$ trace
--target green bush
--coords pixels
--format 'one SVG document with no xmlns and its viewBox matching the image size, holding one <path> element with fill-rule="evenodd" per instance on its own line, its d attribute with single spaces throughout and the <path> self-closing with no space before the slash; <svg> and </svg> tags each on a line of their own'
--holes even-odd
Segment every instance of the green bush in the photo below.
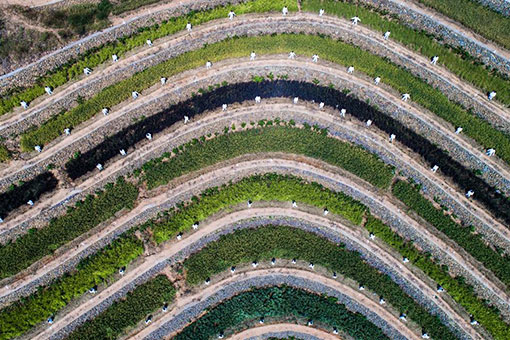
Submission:
<svg viewBox="0 0 510 340">
<path fill-rule="evenodd" d="M 8 161 L 10 158 L 10 154 L 7 148 L 2 144 L 0 144 L 0 163 Z"/>
<path fill-rule="evenodd" d="M 199 204 L 190 204 L 175 212 L 169 214 L 160 221 L 149 223 L 153 230 L 153 236 L 156 242 L 160 243 L 169 239 L 179 233 L 190 229 L 195 222 L 200 221 L 224 208 L 250 200 L 255 201 L 263 200 L 268 201 L 295 201 L 320 207 L 327 207 L 330 212 L 340 215 L 356 224 L 360 224 L 366 208 L 361 203 L 342 193 L 329 190 L 314 182 L 308 183 L 298 177 L 273 174 L 264 174 L 244 178 L 234 183 L 208 189 L 198 198 L 193 198 Z"/>
<path fill-rule="evenodd" d="M 397 250 L 401 255 L 408 258 L 411 263 L 419 268 L 429 277 L 443 287 L 454 300 L 458 303 L 470 314 L 491 334 L 494 339 L 508 339 L 508 325 L 500 317 L 498 312 L 488 307 L 481 299 L 477 298 L 472 286 L 466 284 L 463 278 L 450 276 L 445 269 L 430 258 L 430 254 L 425 254 L 420 251 L 410 242 L 405 240 L 376 218 L 369 216 L 365 225 L 366 229 L 371 232 L 386 243 Z"/>
<path fill-rule="evenodd" d="M 187 280 L 190 284 L 195 284 L 203 281 L 214 274 L 221 272 L 233 266 L 254 261 L 270 260 L 272 257 L 288 259 L 294 258 L 323 266 L 330 270 L 350 278 L 372 290 L 401 312 L 405 313 L 436 339 L 452 339 L 456 338 L 446 326 L 442 325 L 439 318 L 430 314 L 419 304 L 403 291 L 401 287 L 388 276 L 380 272 L 362 259 L 359 253 L 347 250 L 344 245 L 338 245 L 312 233 L 290 227 L 266 226 L 255 229 L 246 229 L 238 230 L 231 234 L 221 236 L 219 240 L 211 243 L 184 261 L 184 266 L 186 270 Z"/>
<path fill-rule="evenodd" d="M 444 214 L 442 210 L 434 207 L 431 201 L 427 200 L 412 184 L 403 181 L 399 181 L 394 184 L 392 191 L 394 195 L 419 215 L 444 234 L 464 249 L 487 268 L 493 272 L 505 285 L 510 286 L 510 259 L 505 255 L 501 255 L 486 244 L 479 234 L 473 234 L 468 227 L 463 227 L 455 222 L 450 216 Z"/>
<path fill-rule="evenodd" d="M 111 107 L 131 97 L 131 91 L 141 92 L 157 82 L 161 76 L 169 77 L 185 70 L 203 66 L 207 60 L 216 61 L 224 59 L 245 56 L 254 50 L 261 54 L 286 53 L 291 50 L 308 57 L 312 53 L 317 53 L 324 59 L 342 65 L 353 65 L 359 70 L 372 77 L 379 76 L 389 85 L 401 93 L 407 92 L 412 95 L 412 99 L 455 126 L 462 126 L 465 133 L 486 148 L 493 147 L 497 149 L 500 157 L 510 164 L 510 139 L 508 135 L 494 128 L 487 122 L 465 111 L 458 105 L 453 103 L 442 93 L 405 70 L 378 56 L 373 55 L 354 46 L 325 37 L 293 34 L 233 38 L 209 45 L 201 49 L 188 52 L 145 70 L 127 79 L 106 88 L 98 94 L 80 105 L 63 114 L 55 116 L 37 129 L 23 134 L 21 138 L 22 150 L 30 151 L 37 145 L 44 145 L 59 136 L 66 127 L 73 127 L 90 118 L 104 107 Z"/>
<path fill-rule="evenodd" d="M 145 180 L 150 189 L 167 183 L 171 180 L 184 174 L 229 159 L 245 154 L 263 152 L 284 152 L 304 155 L 322 160 L 345 169 L 376 186 L 380 188 L 388 188 L 393 177 L 393 168 L 385 164 L 376 156 L 361 148 L 309 129 L 303 129 L 286 126 L 273 126 L 228 133 L 202 142 L 185 144 L 184 151 L 165 161 L 161 158 L 150 161 L 143 166 Z"/>
<path fill-rule="evenodd" d="M 138 194 L 137 188 L 120 177 L 116 184 L 107 184 L 104 191 L 99 193 L 95 196 L 90 195 L 84 201 L 77 203 L 75 208 L 70 208 L 66 214 L 51 221 L 48 226 L 28 232 L 11 243 L 0 246 L 0 278 L 11 276 L 26 268 L 43 257 L 52 253 L 58 248 L 113 216 L 123 208 L 132 208 Z"/>
<path fill-rule="evenodd" d="M 96 340 L 97 339 L 115 339 L 124 331 L 128 328 L 134 326 L 140 321 L 159 308 L 173 300 L 176 292 L 175 288 L 165 275 L 159 275 L 149 281 L 137 287 L 132 291 L 123 299 L 114 303 L 107 309 L 93 319 L 86 322 L 74 330 L 67 338 L 75 340 L 84 339 Z"/>
<path fill-rule="evenodd" d="M 196 340 L 211 339 L 226 330 L 234 327 L 238 328 L 250 321 L 257 321 L 262 317 L 279 319 L 292 317 L 296 321 L 304 321 L 311 319 L 320 324 L 329 328 L 337 327 L 339 331 L 348 334 L 351 339 L 388 339 L 380 329 L 360 314 L 349 311 L 343 304 L 339 304 L 336 298 L 310 293 L 306 291 L 286 286 L 281 287 L 254 288 L 231 298 L 208 310 L 206 314 L 186 327 L 172 339 L 178 340 L 185 339 Z"/>
<path fill-rule="evenodd" d="M 132 235 L 128 234 L 121 237 L 99 252 L 81 261 L 76 270 L 57 279 L 47 286 L 40 289 L 25 299 L 16 302 L 0 311 L 0 339 L 8 339 L 22 335 L 32 327 L 45 320 L 66 306 L 71 300 L 80 296 L 89 289 L 112 278 L 117 271 L 142 254 L 144 249 L 142 242 Z"/>
</svg>

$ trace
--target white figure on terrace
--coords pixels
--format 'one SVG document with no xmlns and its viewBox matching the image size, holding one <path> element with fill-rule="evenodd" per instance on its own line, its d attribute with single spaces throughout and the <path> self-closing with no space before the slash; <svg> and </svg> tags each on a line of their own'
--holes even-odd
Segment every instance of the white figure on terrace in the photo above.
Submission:
<svg viewBox="0 0 510 340">
<path fill-rule="evenodd" d="M 120 153 L 122 156 L 126 156 L 127 154 L 125 150 L 123 148 L 122 150 L 121 148 Z"/>
<path fill-rule="evenodd" d="M 236 268 L 237 267 L 233 266 L 231 268 L 231 273 L 234 274 L 236 270 Z"/>
<path fill-rule="evenodd" d="M 152 140 L 152 136 L 151 133 L 147 133 L 146 136 L 146 137 L 149 141 Z"/>
<path fill-rule="evenodd" d="M 102 164 L 98 163 L 96 166 L 96 168 L 100 171 L 104 170 L 103 169 L 103 168 Z"/>
<path fill-rule="evenodd" d="M 148 316 L 146 320 L 145 319 L 145 323 L 146 325 L 151 323 L 152 319 L 152 316 Z"/>
<path fill-rule="evenodd" d="M 490 157 L 494 155 L 495 155 L 496 151 L 495 149 L 491 148 L 486 151 L 486 155 Z"/>
<path fill-rule="evenodd" d="M 248 208 L 251 208 L 253 203 L 252 202 L 251 200 L 248 200 L 247 204 Z"/>
<path fill-rule="evenodd" d="M 198 229 L 199 225 L 199 223 L 197 222 L 193 224 L 192 227 L 194 230 Z"/>
<path fill-rule="evenodd" d="M 381 80 L 381 78 L 380 77 L 376 77 L 374 80 L 374 84 L 376 85 L 380 85 L 379 84 Z"/>
<path fill-rule="evenodd" d="M 354 72 L 354 68 L 355 67 L 352 66 L 348 67 L 347 71 L 350 75 L 351 74 Z"/>
<path fill-rule="evenodd" d="M 66 135 L 70 135 L 70 130 L 71 129 L 68 128 L 64 129 L 65 136 Z"/>
<path fill-rule="evenodd" d="M 37 145 L 34 147 L 35 150 L 40 153 L 42 150 L 41 146 Z"/>
<path fill-rule="evenodd" d="M 375 240 L 375 235 L 371 232 L 369 235 L 369 237 L 371 240 Z"/>
<path fill-rule="evenodd" d="M 407 257 L 403 257 L 403 261 L 402 259 L 403 263 L 409 263 L 409 259 Z"/>
<path fill-rule="evenodd" d="M 250 61 L 254 61 L 256 58 L 256 54 L 253 50 L 250 55 Z"/>
<path fill-rule="evenodd" d="M 427 334 L 429 333 L 423 332 L 422 334 L 422 338 L 424 339 L 428 339 L 431 337 Z"/>
<path fill-rule="evenodd" d="M 228 14 L 228 18 L 231 20 L 233 20 L 233 19 L 236 15 L 234 11 L 230 11 Z"/>
<path fill-rule="evenodd" d="M 335 272 L 333 272 L 332 276 L 335 280 L 337 277 L 337 273 Z"/>
<path fill-rule="evenodd" d="M 323 109 L 325 104 L 323 103 L 325 102 L 320 102 L 319 107 L 319 109 Z"/>
<path fill-rule="evenodd" d="M 396 135 L 395 134 L 391 134 L 389 138 L 390 143 L 391 143 L 396 139 Z"/>
<path fill-rule="evenodd" d="M 223 332 L 222 334 L 221 332 L 218 336 L 219 339 L 222 339 L 224 336 Z"/>
<path fill-rule="evenodd" d="M 432 65 L 436 65 L 439 58 L 437 55 L 435 56 L 431 59 L 431 63 Z"/>
<path fill-rule="evenodd" d="M 312 61 L 316 63 L 318 62 L 319 56 L 316 54 L 315 53 L 312 57 Z"/>
<path fill-rule="evenodd" d="M 52 316 L 48 318 L 47 321 L 48 324 L 52 324 L 54 320 L 54 317 Z"/>
<path fill-rule="evenodd" d="M 91 294 L 95 294 L 96 293 L 96 289 L 97 288 L 93 287 L 89 289 L 89 293 Z"/>
<path fill-rule="evenodd" d="M 109 111 L 109 109 L 107 108 L 103 108 L 102 111 L 103 115 L 106 116 L 108 115 Z"/>
<path fill-rule="evenodd" d="M 87 67 L 83 69 L 84 74 L 86 75 L 90 75 L 92 71 L 90 68 Z"/>
<path fill-rule="evenodd" d="M 113 54 L 112 57 L 113 62 L 117 62 L 118 60 L 118 56 L 115 54 Z"/>
<path fill-rule="evenodd" d="M 0 223 L 3 223 L 3 220 L 0 216 Z"/>
<path fill-rule="evenodd" d="M 30 206 L 33 206 L 34 204 L 35 203 L 31 200 L 30 200 L 26 203 Z"/>
<path fill-rule="evenodd" d="M 292 202 L 292 206 L 293 208 L 297 208 L 297 203 L 294 199 Z"/>
<path fill-rule="evenodd" d="M 372 120 L 367 120 L 366 125 L 368 127 L 370 127 L 372 124 Z"/>
<path fill-rule="evenodd" d="M 321 8 L 319 11 L 319 16 L 321 16 L 322 17 L 325 12 L 325 10 Z"/>
<path fill-rule="evenodd" d="M 255 102 L 258 103 L 262 102 L 261 101 L 261 97 L 260 96 L 256 96 L 255 98 Z"/>
<path fill-rule="evenodd" d="M 409 98 L 410 100 L 410 94 L 406 93 L 404 93 L 401 98 L 402 100 L 402 101 L 406 102 Z"/>
<path fill-rule="evenodd" d="M 310 319 L 307 324 L 309 326 L 313 326 L 313 320 Z"/>
<path fill-rule="evenodd" d="M 139 93 L 137 91 L 133 91 L 132 93 L 132 97 L 133 99 L 137 99 L 139 97 Z"/>
<path fill-rule="evenodd" d="M 444 288 L 442 286 L 438 285 L 437 288 L 437 292 L 440 293 L 444 292 Z"/>
<path fill-rule="evenodd" d="M 206 64 L 206 69 L 210 69 L 212 67 L 212 63 L 209 61 L 207 61 Z"/>
<path fill-rule="evenodd" d="M 496 96 L 497 93 L 495 91 L 491 91 L 488 96 L 489 101 L 490 100 L 493 100 Z"/>
<path fill-rule="evenodd" d="M 463 128 L 461 127 L 457 127 L 457 130 L 456 128 L 455 134 L 460 134 L 463 130 Z"/>
<path fill-rule="evenodd" d="M 344 108 L 343 107 L 340 111 L 340 116 L 345 118 L 346 113 L 346 109 Z"/>
<path fill-rule="evenodd" d="M 329 210 L 327 208 L 323 210 L 323 215 L 325 216 L 329 214 Z"/>
<path fill-rule="evenodd" d="M 182 238 L 182 233 L 179 233 L 177 236 L 177 240 L 179 240 L 179 242 Z"/>
<path fill-rule="evenodd" d="M 259 320 L 259 324 L 264 324 L 264 319 L 262 316 Z"/>
<path fill-rule="evenodd" d="M 125 271 L 125 267 L 121 267 L 119 270 L 119 274 L 122 275 L 124 275 Z"/>
<path fill-rule="evenodd" d="M 299 98 L 298 97 L 294 97 L 293 102 L 294 104 L 298 104 Z"/>
<path fill-rule="evenodd" d="M 274 258 L 272 258 L 271 262 L 271 266 L 272 264 L 274 266 L 276 263 L 276 259 Z"/>
<path fill-rule="evenodd" d="M 226 105 L 228 104 L 222 104 L 222 111 L 226 111 L 228 106 Z"/>
<path fill-rule="evenodd" d="M 399 319 L 405 322 L 407 321 L 407 318 L 405 313 L 401 313 L 403 314 L 400 314 Z"/>
<path fill-rule="evenodd" d="M 292 264 L 296 264 L 296 262 L 297 262 L 295 258 L 292 259 Z"/>
<path fill-rule="evenodd" d="M 365 289 L 364 285 L 359 285 L 359 289 L 360 291 L 364 291 Z"/>
<path fill-rule="evenodd" d="M 287 6 L 284 6 L 282 9 L 282 15 L 285 16 L 288 14 L 289 10 L 288 10 Z"/>
<path fill-rule="evenodd" d="M 381 305 L 385 304 L 385 301 L 383 297 L 381 297 L 379 301 L 379 302 Z"/>
<path fill-rule="evenodd" d="M 161 85 L 165 85 L 167 80 L 167 78 L 163 77 L 161 77 L 160 80 Z"/>
<path fill-rule="evenodd" d="M 360 23 L 361 21 L 361 19 L 357 16 L 354 17 L 353 18 L 352 16 L 351 21 L 353 25 L 357 25 L 359 21 Z"/>
<path fill-rule="evenodd" d="M 473 196 L 474 195 L 474 191 L 473 190 L 469 190 L 465 195 L 468 199 L 469 198 Z"/>
<path fill-rule="evenodd" d="M 474 318 L 471 314 L 470 317 L 470 324 L 473 325 L 478 325 L 478 323 L 476 319 L 474 319 Z"/>
<path fill-rule="evenodd" d="M 335 326 L 333 329 L 333 334 L 337 335 L 339 333 L 337 328 Z"/>
<path fill-rule="evenodd" d="M 146 43 L 148 46 L 152 46 L 153 44 L 151 40 L 149 38 L 148 40 L 147 38 Z"/>
<path fill-rule="evenodd" d="M 52 95 L 53 91 L 52 91 L 51 87 L 47 86 L 45 87 L 45 91 L 48 95 Z"/>
<path fill-rule="evenodd" d="M 295 59 L 296 57 L 296 53 L 294 51 L 290 51 L 292 52 L 289 52 L 289 54 L 288 58 L 291 59 Z"/>
<path fill-rule="evenodd" d="M 439 166 L 438 165 L 434 165 L 431 169 L 432 172 L 434 173 L 438 172 L 436 171 L 439 170 Z"/>
<path fill-rule="evenodd" d="M 28 105 L 27 102 L 23 101 L 20 102 L 20 103 L 23 109 L 28 109 Z"/>
<path fill-rule="evenodd" d="M 167 312 L 168 310 L 168 303 L 165 303 L 162 308 L 162 312 Z"/>
<path fill-rule="evenodd" d="M 187 124 L 189 121 L 189 117 L 188 116 L 184 116 L 184 124 Z"/>
<path fill-rule="evenodd" d="M 255 268 L 258 266 L 258 262 L 257 261 L 253 261 L 252 263 L 252 267 Z"/>
<path fill-rule="evenodd" d="M 193 31 L 192 30 L 192 25 L 189 21 L 186 25 L 186 30 L 189 32 Z"/>
<path fill-rule="evenodd" d="M 386 31 L 384 34 L 383 38 L 385 39 L 383 40 L 388 40 L 390 36 L 391 32 L 390 31 Z"/>
</svg>

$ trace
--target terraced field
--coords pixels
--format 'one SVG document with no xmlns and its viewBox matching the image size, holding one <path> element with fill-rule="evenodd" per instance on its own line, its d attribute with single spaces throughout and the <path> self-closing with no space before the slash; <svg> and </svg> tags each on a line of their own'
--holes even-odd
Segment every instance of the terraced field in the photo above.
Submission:
<svg viewBox="0 0 510 340">
<path fill-rule="evenodd" d="M 113 7 L 110 27 L 91 34 L 0 77 L 0 339 L 208 339 L 219 338 L 244 339 L 510 339 L 510 54 L 505 36 L 510 19 L 493 1 L 460 0 L 458 13 L 450 1 L 416 0 L 351 1 L 315 0 L 206 0 L 202 1 L 130 1 Z M 41 6 L 67 6 L 66 2 Z M 484 16 L 472 17 L 477 9 Z"/>
</svg>

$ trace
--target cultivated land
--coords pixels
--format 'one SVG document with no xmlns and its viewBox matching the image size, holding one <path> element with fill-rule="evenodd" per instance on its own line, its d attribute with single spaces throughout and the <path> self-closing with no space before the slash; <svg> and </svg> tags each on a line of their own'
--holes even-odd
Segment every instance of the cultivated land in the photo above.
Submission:
<svg viewBox="0 0 510 340">
<path fill-rule="evenodd" d="M 26 51 L 26 62 L 2 60 L 13 71 L 1 77 L 0 127 L 0 339 L 157 339 L 166 338 L 189 339 L 274 337 L 404 339 L 509 339 L 510 309 L 510 97 L 509 93 L 510 56 L 504 34 L 508 17 L 472 0 L 461 0 L 455 12 L 450 1 L 363 1 L 275 0 L 187 2 L 142 0 L 106 1 L 77 5 L 72 1 L 24 4 L 34 8 L 8 7 L 5 14 L 28 29 L 53 35 L 63 49 L 51 53 L 51 40 Z M 350 19 L 356 15 L 362 20 L 355 26 Z M 429 62 L 434 55 L 440 56 L 436 66 Z M 11 21 L 2 29 L 11 35 Z M 83 75 L 85 66 L 93 69 L 91 75 Z M 46 95 L 44 87 L 49 85 L 54 93 Z M 26 100 L 28 109 L 18 107 Z"/>
</svg>

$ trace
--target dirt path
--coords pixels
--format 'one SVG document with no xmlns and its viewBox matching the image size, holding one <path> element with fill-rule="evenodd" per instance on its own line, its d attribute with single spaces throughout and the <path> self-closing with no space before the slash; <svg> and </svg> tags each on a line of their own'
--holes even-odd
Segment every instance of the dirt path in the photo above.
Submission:
<svg viewBox="0 0 510 340">
<path fill-rule="evenodd" d="M 2 0 L 3 4 L 10 5 L 18 5 L 22 6 L 39 7 L 49 5 L 57 3 L 64 1 L 65 0 Z"/>
<path fill-rule="evenodd" d="M 252 328 L 246 330 L 238 333 L 230 337 L 227 337 L 227 339 L 236 340 L 242 340 L 251 339 L 257 337 L 263 338 L 265 339 L 268 334 L 283 332 L 291 332 L 295 334 L 302 334 L 317 338 L 317 339 L 332 340 L 337 340 L 340 338 L 339 335 L 333 335 L 332 333 L 324 331 L 320 329 L 297 324 L 287 323 L 279 323 L 277 324 L 265 325 Z"/>
<path fill-rule="evenodd" d="M 486 279 L 484 275 L 474 266 L 461 256 L 452 248 L 409 217 L 405 215 L 386 198 L 376 197 L 376 193 L 367 190 L 343 176 L 326 172 L 309 165 L 288 160 L 270 159 L 244 162 L 227 168 L 219 169 L 201 176 L 192 182 L 188 182 L 180 187 L 144 201 L 135 209 L 116 221 L 117 226 L 128 222 L 142 211 L 151 207 L 162 204 L 170 198 L 176 196 L 176 192 L 182 191 L 181 187 L 191 187 L 201 183 L 217 186 L 221 184 L 216 174 L 222 175 L 226 174 L 257 173 L 274 172 L 284 166 L 288 169 L 294 169 L 303 174 L 311 172 L 323 178 L 328 178 L 337 182 L 346 184 L 354 190 L 362 192 L 380 205 L 385 207 L 402 221 L 413 228 L 415 233 L 420 235 L 438 247 L 439 251 L 444 253 L 447 257 L 451 258 L 468 271 L 486 289 L 490 291 L 503 300 L 503 305 L 510 303 L 510 299 L 491 281 Z M 206 230 L 213 230 L 220 226 L 233 221 L 234 215 L 220 221 L 199 229 L 200 232 L 189 235 L 179 242 L 171 242 L 163 246 L 162 250 L 158 253 L 145 258 L 145 262 L 134 271 L 128 273 L 121 279 L 89 301 L 53 324 L 42 336 L 55 332 L 66 324 L 70 322 L 87 310 L 91 309 L 109 295 L 115 292 L 123 285 L 146 272 L 151 268 L 175 254 L 200 238 L 200 234 Z M 250 209 L 237 214 L 236 219 L 254 216 L 261 216 L 263 212 Z M 400 269 L 405 268 L 399 260 L 394 259 L 394 264 Z M 376 244 L 367 240 L 365 235 L 364 241 L 366 245 Z M 252 216 L 253 210 L 257 214 Z M 274 210 L 267 215 L 274 214 Z M 90 246 L 87 244 L 79 248 Z M 44 268 L 45 272 L 51 268 Z M 1 293 L 6 293 L 4 288 Z M 422 287 L 421 292 L 426 288 Z"/>
<path fill-rule="evenodd" d="M 188 135 L 190 140 L 196 135 L 198 130 L 218 120 L 227 122 L 231 122 L 244 116 L 257 116 L 256 112 L 262 108 L 254 110 L 251 106 L 231 112 L 227 115 L 220 111 L 208 116 L 202 120 L 194 121 L 188 125 L 182 126 L 177 130 L 169 134 L 156 139 L 151 143 L 128 155 L 128 159 L 120 159 L 115 163 L 107 167 L 104 171 L 93 176 L 76 188 L 58 192 L 50 201 L 29 211 L 34 217 L 45 207 L 58 205 L 76 192 L 84 191 L 108 177 L 116 177 L 116 172 L 123 168 L 126 163 L 134 162 L 155 149 L 164 149 L 166 144 L 184 134 Z M 0 288 L 0 297 L 4 298 L 11 295 L 17 290 L 30 285 L 39 278 L 51 272 L 63 263 L 76 257 L 86 249 L 85 245 L 91 245 L 105 237 L 113 234 L 114 230 L 122 225 L 122 220 L 117 220 L 101 232 L 91 237 L 77 248 L 73 249 L 56 258 L 32 275 L 24 276 L 8 287 Z M 421 168 L 419 164 L 393 144 L 387 143 L 384 137 L 366 131 L 366 137 L 371 138 L 382 148 L 387 149 L 409 166 L 423 172 L 430 182 L 444 187 L 445 194 L 449 195 L 461 205 L 468 204 L 467 208 L 472 209 L 465 198 L 450 188 L 446 182 L 442 181 L 440 177 Z M 277 110 L 281 112 L 295 112 L 312 115 L 316 115 L 320 112 L 298 106 L 286 104 L 270 104 L 270 111 Z M 360 134 L 359 127 L 349 122 L 341 121 L 329 115 L 320 113 L 324 120 L 345 129 L 349 129 L 354 133 Z M 133 216 L 142 211 L 143 206 L 151 206 L 157 203 L 159 199 L 151 199 L 143 202 L 128 216 Z M 189 186 L 183 185 L 180 192 L 188 190 Z M 171 191 L 170 196 L 177 195 L 177 191 Z M 483 216 L 483 209 L 478 213 Z M 502 232 L 505 226 L 500 225 Z"/>
<path fill-rule="evenodd" d="M 360 228 L 355 232 L 348 227 L 321 216 L 314 215 L 294 209 L 290 209 L 290 202 L 288 209 L 277 208 L 253 208 L 233 213 L 200 227 L 197 232 L 186 233 L 181 241 L 174 241 L 164 244 L 160 252 L 145 258 L 143 263 L 127 272 L 121 279 L 110 286 L 66 315 L 56 319 L 55 323 L 36 337 L 41 339 L 47 338 L 78 318 L 83 314 L 97 307 L 97 305 L 113 294 L 122 287 L 127 285 L 138 277 L 149 271 L 153 267 L 166 260 L 173 257 L 179 252 L 198 241 L 203 237 L 216 231 L 226 225 L 255 217 L 270 216 L 285 216 L 298 218 L 330 228 L 366 249 L 366 253 L 371 254 L 391 268 L 397 271 L 410 284 L 414 286 L 421 292 L 433 303 L 443 310 L 447 315 L 475 338 L 479 337 L 466 320 L 456 314 L 454 310 L 441 297 L 435 298 L 437 294 L 434 289 L 421 281 L 408 267 L 402 264 L 401 260 L 388 255 L 377 243 L 369 241 Z M 185 305 L 188 301 L 178 300 L 180 304 Z M 143 338 L 142 334 L 136 338 Z"/>
<path fill-rule="evenodd" d="M 318 282 L 339 292 L 370 310 L 389 324 L 403 336 L 408 339 L 420 339 L 420 336 L 408 328 L 405 323 L 401 322 L 396 315 L 392 314 L 388 309 L 383 307 L 372 299 L 355 289 L 336 280 L 324 277 L 313 272 L 298 269 L 282 268 L 268 269 L 254 270 L 233 276 L 204 288 L 196 294 L 177 299 L 176 304 L 173 309 L 159 319 L 154 321 L 137 334 L 129 338 L 139 340 L 149 338 L 150 334 L 155 331 L 165 323 L 177 317 L 188 308 L 206 299 L 235 282 L 246 281 L 256 277 L 273 276 L 279 277 L 284 276 L 289 276 L 304 279 L 308 281 Z M 253 336 L 261 333 L 265 327 L 272 327 L 270 326 L 264 326 L 262 327 L 255 327 L 232 336 L 230 339 L 247 339 L 248 336 Z M 326 332 L 314 328 L 303 326 L 299 326 L 308 333 L 312 330 L 315 330 L 321 339 L 332 339 L 338 340 L 338 337 Z M 169 333 L 169 338 L 177 333 Z M 275 324 L 271 329 L 277 329 Z M 325 338 L 320 335 L 325 334 Z M 298 326 L 293 323 L 292 326 Z"/>
</svg>

